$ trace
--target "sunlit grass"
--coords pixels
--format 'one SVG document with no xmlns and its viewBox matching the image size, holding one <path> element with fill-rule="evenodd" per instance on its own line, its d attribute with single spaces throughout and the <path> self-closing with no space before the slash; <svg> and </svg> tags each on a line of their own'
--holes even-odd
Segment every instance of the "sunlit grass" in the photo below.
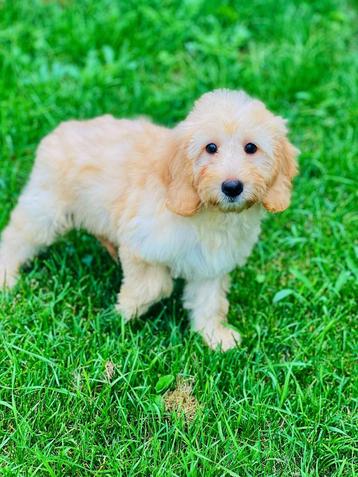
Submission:
<svg viewBox="0 0 358 477">
<path fill-rule="evenodd" d="M 180 302 L 181 282 L 171 299 L 153 308 L 144 319 L 125 328 L 112 310 L 120 282 L 120 272 L 94 239 L 79 231 L 60 240 L 27 267 L 14 293 L 0 295 L 0 473 L 5 476 L 36 475 L 214 476 L 352 476 L 356 474 L 357 424 L 356 416 L 357 374 L 354 360 L 357 340 L 357 177 L 358 57 L 355 4 L 344 0 L 288 1 L 281 0 L 225 1 L 70 1 L 0 1 L 0 226 L 2 230 L 28 176 L 38 140 L 63 119 L 92 117 L 106 112 L 119 116 L 148 115 L 168 126 L 183 118 L 198 95 L 216 87 L 242 88 L 264 100 L 276 112 L 289 119 L 292 140 L 301 150 L 301 174 L 296 180 L 292 207 L 285 213 L 267 218 L 261 240 L 246 267 L 232 274 L 230 321 L 243 333 L 243 346 L 224 355 L 209 351 L 197 336 L 191 334 Z M 165 410 L 165 382 L 173 389 L 178 376 L 191 380 L 198 405 L 196 417 L 189 423 Z M 109 378 L 108 363 L 115 368 Z"/>
</svg>

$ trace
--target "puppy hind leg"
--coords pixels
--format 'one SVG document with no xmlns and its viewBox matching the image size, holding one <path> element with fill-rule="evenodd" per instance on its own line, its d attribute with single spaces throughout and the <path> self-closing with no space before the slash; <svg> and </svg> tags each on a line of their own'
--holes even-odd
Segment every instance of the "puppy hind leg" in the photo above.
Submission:
<svg viewBox="0 0 358 477">
<path fill-rule="evenodd" d="M 8 224 L 3 231 L 0 243 L 0 289 L 5 286 L 10 288 L 15 285 L 20 267 L 35 256 L 42 247 L 52 244 L 58 234 L 64 230 L 65 216 L 63 205 L 55 196 L 52 191 L 31 187 L 31 181 L 20 197 L 17 205 L 12 213 Z"/>
<path fill-rule="evenodd" d="M 127 321 L 144 314 L 150 307 L 162 299 L 170 296 L 173 289 L 173 282 L 168 269 L 164 266 L 148 263 L 135 256 L 126 248 L 120 248 L 120 257 L 123 273 L 123 279 L 117 302 L 116 309 L 123 317 Z"/>
</svg>

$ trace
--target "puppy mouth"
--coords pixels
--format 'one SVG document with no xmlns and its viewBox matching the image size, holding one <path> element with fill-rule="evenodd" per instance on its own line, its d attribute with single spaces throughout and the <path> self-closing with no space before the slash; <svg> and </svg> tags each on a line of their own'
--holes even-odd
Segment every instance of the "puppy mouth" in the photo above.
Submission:
<svg viewBox="0 0 358 477">
<path fill-rule="evenodd" d="M 201 198 L 202 204 L 207 207 L 217 209 L 223 212 L 230 212 L 239 213 L 251 207 L 256 201 L 251 196 L 251 194 L 242 193 L 236 196 L 232 197 L 226 195 L 220 191 L 211 191 L 213 192 L 208 194 L 204 194 Z"/>
<path fill-rule="evenodd" d="M 248 206 L 247 202 L 244 198 L 240 196 L 236 197 L 229 197 L 222 195 L 221 195 L 216 205 L 217 205 L 219 209 L 225 212 L 234 212 L 239 213 L 248 208 Z"/>
</svg>

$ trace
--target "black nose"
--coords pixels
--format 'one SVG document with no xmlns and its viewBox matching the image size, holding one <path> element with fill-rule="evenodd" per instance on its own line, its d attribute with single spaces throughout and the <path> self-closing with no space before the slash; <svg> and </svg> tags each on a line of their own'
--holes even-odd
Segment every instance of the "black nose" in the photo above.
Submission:
<svg viewBox="0 0 358 477">
<path fill-rule="evenodd" d="M 242 193 L 243 189 L 243 184 L 242 182 L 238 180 L 234 180 L 230 179 L 223 182 L 221 188 L 223 193 L 227 196 L 231 198 L 234 198 L 238 196 Z"/>
</svg>

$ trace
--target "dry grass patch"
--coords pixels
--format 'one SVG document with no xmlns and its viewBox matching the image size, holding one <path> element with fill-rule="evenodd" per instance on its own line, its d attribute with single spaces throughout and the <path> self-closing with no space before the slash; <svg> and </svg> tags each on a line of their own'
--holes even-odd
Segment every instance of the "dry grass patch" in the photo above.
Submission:
<svg viewBox="0 0 358 477">
<path fill-rule="evenodd" d="M 174 413 L 179 416 L 183 415 L 186 421 L 192 421 L 200 407 L 199 403 L 195 397 L 192 392 L 194 382 L 194 378 L 186 378 L 179 376 L 176 383 L 176 388 L 172 391 L 168 391 L 164 396 L 164 402 L 166 411 Z"/>
</svg>

